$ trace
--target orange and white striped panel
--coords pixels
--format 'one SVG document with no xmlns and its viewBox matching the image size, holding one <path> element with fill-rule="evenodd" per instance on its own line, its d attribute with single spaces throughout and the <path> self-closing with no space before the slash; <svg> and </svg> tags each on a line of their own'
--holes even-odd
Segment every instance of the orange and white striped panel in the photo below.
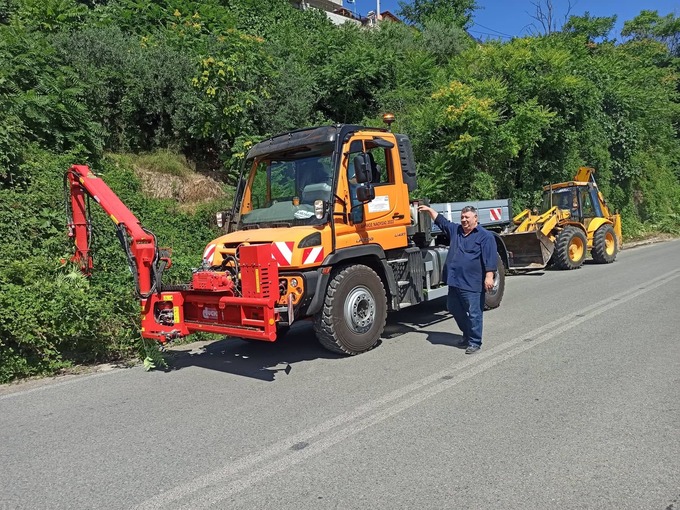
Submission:
<svg viewBox="0 0 680 510">
<path fill-rule="evenodd" d="M 294 242 L 273 242 L 272 245 L 272 256 L 277 262 L 279 266 L 290 266 L 292 262 L 292 256 L 293 252 Z"/>
<path fill-rule="evenodd" d="M 208 263 L 212 265 L 215 253 L 216 245 L 217 244 L 209 244 L 206 248 L 203 255 L 203 259 L 207 261 Z"/>
<path fill-rule="evenodd" d="M 308 248 L 304 249 L 303 254 L 303 264 L 305 265 L 309 264 L 320 263 L 324 258 L 324 251 L 322 246 L 318 246 L 316 247 Z"/>
</svg>

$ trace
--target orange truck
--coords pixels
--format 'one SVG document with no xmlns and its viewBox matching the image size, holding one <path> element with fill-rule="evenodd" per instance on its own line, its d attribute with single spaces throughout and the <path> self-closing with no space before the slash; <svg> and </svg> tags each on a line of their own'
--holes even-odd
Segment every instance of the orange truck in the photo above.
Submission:
<svg viewBox="0 0 680 510">
<path fill-rule="evenodd" d="M 142 336 L 164 343 L 200 331 L 263 341 L 276 341 L 295 320 L 312 319 L 319 342 L 331 351 L 352 355 L 369 350 L 377 344 L 386 324 L 386 313 L 445 296 L 448 290 L 440 275 L 448 250 L 448 239 L 433 225 L 429 215 L 416 212 L 418 204 L 427 202 L 409 198 L 416 187 L 416 168 L 408 136 L 391 132 L 388 128 L 372 128 L 346 124 L 303 129 L 274 136 L 253 146 L 248 153 L 237 186 L 232 210 L 218 213 L 218 223 L 227 233 L 206 245 L 201 267 L 193 272 L 190 283 L 170 286 L 162 283 L 162 273 L 170 264 L 170 256 L 158 248 L 155 236 L 144 227 L 107 185 L 86 166 L 74 165 L 67 171 L 65 182 L 69 196 L 69 233 L 76 243 L 73 259 L 87 275 L 91 272 L 89 201 L 93 199 L 107 212 L 115 224 L 133 274 L 142 310 Z M 494 289 L 486 295 L 486 308 L 497 308 L 502 300 L 508 255 L 499 232 L 510 223 L 510 200 L 471 202 L 478 208 L 480 223 L 495 232 L 499 261 Z M 464 203 L 430 204 L 455 222 Z"/>
</svg>

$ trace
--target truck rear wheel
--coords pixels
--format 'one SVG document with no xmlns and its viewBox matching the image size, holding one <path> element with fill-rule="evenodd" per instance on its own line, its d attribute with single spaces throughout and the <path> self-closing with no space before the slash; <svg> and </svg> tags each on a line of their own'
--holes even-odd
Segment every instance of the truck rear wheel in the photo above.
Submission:
<svg viewBox="0 0 680 510">
<path fill-rule="evenodd" d="M 584 232 L 579 228 L 572 226 L 567 226 L 558 234 L 555 246 L 554 259 L 555 266 L 559 269 L 569 270 L 581 267 L 586 257 L 587 238 Z"/>
<path fill-rule="evenodd" d="M 591 252 L 594 262 L 604 264 L 615 262 L 618 250 L 618 241 L 613 227 L 609 224 L 605 224 L 597 229 L 593 237 L 593 248 Z"/>
<path fill-rule="evenodd" d="M 383 284 L 377 273 L 366 265 L 349 265 L 338 269 L 333 274 L 327 288 L 322 309 L 314 316 L 314 328 L 319 342 L 327 349 L 337 353 L 355 355 L 371 349 L 376 345 L 385 327 L 387 310 L 387 299 Z"/>
<path fill-rule="evenodd" d="M 494 288 L 490 291 L 486 291 L 485 296 L 485 310 L 495 309 L 499 307 L 503 298 L 505 282 L 505 267 L 500 254 L 497 254 L 497 267 L 498 269 L 495 275 L 494 282 Z"/>
</svg>

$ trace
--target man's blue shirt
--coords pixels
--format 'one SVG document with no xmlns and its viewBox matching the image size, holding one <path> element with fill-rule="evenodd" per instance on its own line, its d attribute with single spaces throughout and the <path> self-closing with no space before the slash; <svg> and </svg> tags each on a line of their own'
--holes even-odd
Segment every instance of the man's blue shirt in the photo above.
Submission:
<svg viewBox="0 0 680 510">
<path fill-rule="evenodd" d="M 470 291 L 479 292 L 484 292 L 484 279 L 486 271 L 497 271 L 497 256 L 496 244 L 493 234 L 478 225 L 466 236 L 461 225 L 446 219 L 443 215 L 439 214 L 434 221 L 448 236 L 451 242 L 443 273 L 443 279 L 451 286 Z"/>
</svg>

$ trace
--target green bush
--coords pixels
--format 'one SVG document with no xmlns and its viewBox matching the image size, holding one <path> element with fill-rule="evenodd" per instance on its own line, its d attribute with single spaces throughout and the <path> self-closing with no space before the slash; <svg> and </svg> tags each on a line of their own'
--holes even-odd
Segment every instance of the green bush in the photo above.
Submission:
<svg viewBox="0 0 680 510">
<path fill-rule="evenodd" d="M 72 155 L 58 156 L 38 149 L 26 154 L 21 171 L 30 178 L 26 189 L 0 189 L 0 236 L 9 241 L 0 246 L 0 383 L 19 377 L 51 373 L 74 364 L 126 359 L 142 350 L 139 327 L 139 304 L 133 293 L 134 283 L 111 221 L 103 211 L 93 207 L 95 273 L 91 279 L 85 279 L 73 265 L 65 263 L 73 252 L 66 236 L 63 185 L 63 173 L 74 160 Z M 198 267 L 204 246 L 218 234 L 210 227 L 208 209 L 216 209 L 216 203 L 204 207 L 192 215 L 181 212 L 173 201 L 148 199 L 140 193 L 140 185 L 130 167 L 120 167 L 115 161 L 106 158 L 95 166 L 107 183 L 147 227 L 156 233 L 160 244 L 173 246 L 173 266 L 168 272 L 166 281 L 185 282 L 189 280 L 192 267 Z"/>
</svg>

